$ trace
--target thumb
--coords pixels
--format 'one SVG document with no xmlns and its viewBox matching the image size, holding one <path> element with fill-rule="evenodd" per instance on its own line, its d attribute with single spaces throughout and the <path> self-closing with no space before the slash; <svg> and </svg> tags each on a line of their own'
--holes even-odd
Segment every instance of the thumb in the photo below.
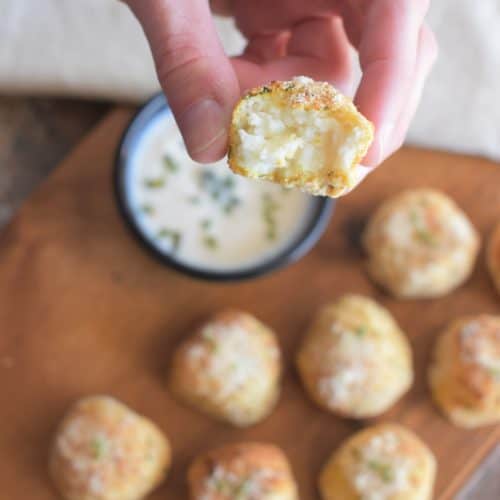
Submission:
<svg viewBox="0 0 500 500">
<path fill-rule="evenodd" d="M 141 23 L 150 44 L 156 66 L 159 79 L 183 136 L 188 152 L 195 161 L 210 162 L 220 159 L 226 153 L 229 123 L 233 106 L 239 96 L 239 84 L 231 63 L 224 51 L 214 26 L 207 0 L 128 0 L 128 4 Z"/>
</svg>

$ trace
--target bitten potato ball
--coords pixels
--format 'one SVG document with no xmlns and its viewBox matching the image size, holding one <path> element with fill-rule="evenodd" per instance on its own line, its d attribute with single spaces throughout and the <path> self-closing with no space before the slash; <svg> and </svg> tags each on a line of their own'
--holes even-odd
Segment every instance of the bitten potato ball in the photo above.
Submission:
<svg viewBox="0 0 500 500">
<path fill-rule="evenodd" d="M 488 245 L 487 254 L 487 263 L 493 282 L 497 289 L 500 294 L 500 223 L 499 223 L 493 233 L 491 237 Z"/>
<path fill-rule="evenodd" d="M 431 189 L 416 189 L 403 192 L 386 200 L 370 219 L 363 236 L 364 246 L 368 255 L 368 270 L 373 280 L 385 288 L 396 297 L 405 298 L 427 298 L 443 296 L 456 288 L 466 280 L 471 273 L 478 254 L 480 243 L 479 235 L 464 212 L 448 197 L 441 192 Z"/>
<path fill-rule="evenodd" d="M 82 399 L 73 405 L 60 424 L 51 449 L 49 463 L 49 472 L 60 494 L 67 500 L 140 500 L 155 488 L 164 478 L 171 461 L 171 452 L 168 440 L 152 422 L 139 415 L 115 399 L 105 396 L 95 396 Z"/>
<path fill-rule="evenodd" d="M 248 426 L 261 420 L 271 412 L 277 401 L 280 391 L 281 357 L 279 347 L 274 333 L 266 326 L 249 314 L 238 311 L 223 311 L 201 326 L 196 333 L 177 348 L 171 364 L 168 379 L 168 385 L 173 394 L 186 403 L 204 413 L 237 426 Z"/>
<path fill-rule="evenodd" d="M 304 385 L 311 397 L 320 407 L 337 414 L 353 418 L 363 418 L 376 416 L 384 412 L 400 398 L 409 388 L 413 379 L 412 360 L 410 346 L 407 339 L 388 311 L 370 299 L 355 295 L 348 295 L 320 310 L 307 333 L 297 356 L 298 370 Z"/>
<path fill-rule="evenodd" d="M 409 430 L 394 424 L 380 424 L 365 429 L 355 434 L 344 442 L 333 454 L 321 473 L 319 481 L 320 492 L 323 500 L 431 500 L 436 471 L 436 461 L 432 453 L 422 441 Z"/>
<path fill-rule="evenodd" d="M 288 462 L 282 451 L 273 445 L 257 443 L 242 443 L 226 445 L 204 454 L 195 459 L 188 471 L 188 479 L 190 494 L 190 500 L 298 500 L 297 488 Z"/>
<path fill-rule="evenodd" d="M 230 132 L 228 160 L 230 168 L 236 173 L 251 178 L 272 181 L 287 187 L 296 187 L 315 195 L 337 197 L 347 193 L 362 180 L 364 167 L 359 165 L 372 143 L 374 130 L 373 126 L 356 108 L 351 99 L 342 95 L 328 83 L 315 81 L 305 77 L 297 77 L 289 81 L 275 81 L 249 91 L 239 102 L 234 110 Z"/>
<path fill-rule="evenodd" d="M 481 315 L 457 319 L 449 325 L 439 337 L 435 345 L 433 359 L 429 369 L 429 381 L 433 397 L 436 403 L 446 416 L 457 426 L 469 428 L 500 422 L 500 316 Z"/>
</svg>

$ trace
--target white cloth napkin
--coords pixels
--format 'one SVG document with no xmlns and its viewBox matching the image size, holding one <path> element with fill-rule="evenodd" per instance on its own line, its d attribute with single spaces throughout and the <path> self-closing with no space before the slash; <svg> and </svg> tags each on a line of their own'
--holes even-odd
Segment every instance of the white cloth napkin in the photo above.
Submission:
<svg viewBox="0 0 500 500">
<path fill-rule="evenodd" d="M 0 93 L 66 95 L 117 100 L 140 101 L 159 89 L 149 51 L 140 28 L 126 7 L 115 0 L 0 0 Z M 496 98 L 500 88 L 500 0 L 432 0 L 429 21 L 437 34 L 440 45 L 440 58 L 425 91 L 422 103 L 409 133 L 409 142 L 421 146 L 481 155 L 500 160 L 500 98 Z M 245 43 L 229 21 L 217 19 L 216 23 L 227 51 L 231 54 L 238 53 Z"/>
</svg>

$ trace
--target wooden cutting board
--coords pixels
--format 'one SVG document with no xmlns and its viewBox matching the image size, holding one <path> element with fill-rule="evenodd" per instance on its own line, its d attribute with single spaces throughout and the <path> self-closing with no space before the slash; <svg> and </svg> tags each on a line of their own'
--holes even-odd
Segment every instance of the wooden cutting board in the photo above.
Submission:
<svg viewBox="0 0 500 500">
<path fill-rule="evenodd" d="M 342 200 L 330 228 L 318 246 L 298 264 L 265 278 L 238 284 L 215 284 L 192 280 L 167 269 L 148 256 L 130 236 L 118 214 L 112 193 L 111 170 L 116 143 L 132 111 L 124 109 L 113 112 L 91 133 L 23 207 L 14 221 L 0 236 L 0 499 L 57 499 L 46 473 L 47 448 L 55 427 L 68 405 L 81 396 L 100 392 L 113 395 L 154 420 L 171 438 L 175 460 L 167 481 L 150 498 L 176 500 L 186 499 L 185 474 L 187 465 L 197 452 L 228 441 L 257 440 L 275 442 L 287 452 L 300 485 L 301 499 L 317 499 L 316 478 L 321 465 L 340 441 L 366 423 L 337 418 L 314 407 L 301 389 L 291 361 L 302 333 L 319 305 L 346 292 L 367 293 L 389 308 L 408 334 L 414 349 L 417 381 L 409 393 L 382 419 L 395 420 L 410 427 L 429 444 L 440 462 L 435 496 L 450 499 L 500 437 L 500 426 L 471 431 L 455 429 L 438 414 L 431 403 L 424 378 L 431 346 L 437 332 L 458 314 L 500 313 L 500 301 L 488 278 L 482 256 L 471 280 L 463 288 L 441 300 L 400 302 L 390 298 L 371 284 L 364 273 L 358 239 L 364 221 L 382 199 L 407 187 L 432 186 L 446 191 L 465 209 L 485 237 L 500 216 L 500 167 L 483 160 L 406 148 L 391 159 L 352 194 Z M 195 324 L 216 309 L 227 305 L 246 309 L 273 327 L 278 333 L 287 364 L 282 398 L 275 412 L 266 421 L 245 431 L 214 422 L 176 403 L 165 390 L 164 373 L 173 347 Z"/>
</svg>

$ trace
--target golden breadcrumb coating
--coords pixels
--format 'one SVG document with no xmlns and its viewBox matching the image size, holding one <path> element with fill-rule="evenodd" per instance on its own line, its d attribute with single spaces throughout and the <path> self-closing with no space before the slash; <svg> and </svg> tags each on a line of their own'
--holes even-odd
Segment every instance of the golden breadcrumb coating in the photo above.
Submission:
<svg viewBox="0 0 500 500">
<path fill-rule="evenodd" d="M 62 497 L 67 500 L 141 500 L 164 479 L 171 460 L 171 452 L 168 440 L 152 422 L 134 412 L 115 399 L 105 396 L 94 396 L 82 399 L 73 405 L 60 424 L 50 453 L 49 472 Z"/>
<path fill-rule="evenodd" d="M 469 428 L 500 422 L 500 316 L 481 315 L 457 319 L 442 332 L 436 343 L 428 374 L 433 399 L 445 415 L 457 426 Z"/>
<path fill-rule="evenodd" d="M 369 298 L 355 295 L 348 295 L 322 308 L 318 313 L 307 333 L 297 356 L 297 364 L 300 376 L 308 393 L 319 406 L 334 413 L 353 418 L 364 418 L 377 416 L 385 411 L 397 401 L 409 388 L 413 380 L 412 357 L 408 340 L 388 311 Z"/>
<path fill-rule="evenodd" d="M 432 453 L 422 441 L 408 429 L 395 424 L 377 424 L 358 432 L 349 438 L 334 452 L 322 471 L 319 480 L 319 486 L 322 500 L 431 500 L 436 472 L 436 461 Z"/>
<path fill-rule="evenodd" d="M 438 297 L 449 293 L 465 281 L 472 272 L 480 248 L 480 236 L 466 215 L 451 198 L 436 190 L 427 188 L 420 188 L 402 192 L 384 201 L 371 217 L 363 234 L 363 243 L 368 256 L 368 271 L 373 280 L 380 284 L 394 296 L 404 298 L 419 298 Z"/>
<path fill-rule="evenodd" d="M 280 350 L 274 333 L 266 326 L 249 314 L 234 310 L 227 310 L 218 313 L 198 329 L 194 335 L 179 345 L 174 354 L 168 374 L 168 387 L 179 399 L 204 413 L 237 426 L 246 426 L 254 424 L 266 417 L 274 408 L 280 392 L 281 358 Z"/>
<path fill-rule="evenodd" d="M 297 488 L 288 462 L 282 451 L 275 446 L 269 444 L 255 443 L 241 443 L 226 445 L 201 455 L 195 459 L 188 471 L 188 479 L 190 494 L 190 500 L 298 500 Z"/>
<path fill-rule="evenodd" d="M 351 99 L 341 94 L 330 83 L 314 81 L 305 77 L 297 77 L 289 81 L 274 81 L 266 85 L 250 90 L 236 105 L 231 123 L 228 159 L 230 167 L 234 172 L 247 177 L 275 182 L 287 187 L 296 187 L 314 195 L 338 197 L 352 190 L 363 177 L 365 168 L 359 165 L 372 143 L 374 130 L 373 126 L 356 108 Z"/>
</svg>

